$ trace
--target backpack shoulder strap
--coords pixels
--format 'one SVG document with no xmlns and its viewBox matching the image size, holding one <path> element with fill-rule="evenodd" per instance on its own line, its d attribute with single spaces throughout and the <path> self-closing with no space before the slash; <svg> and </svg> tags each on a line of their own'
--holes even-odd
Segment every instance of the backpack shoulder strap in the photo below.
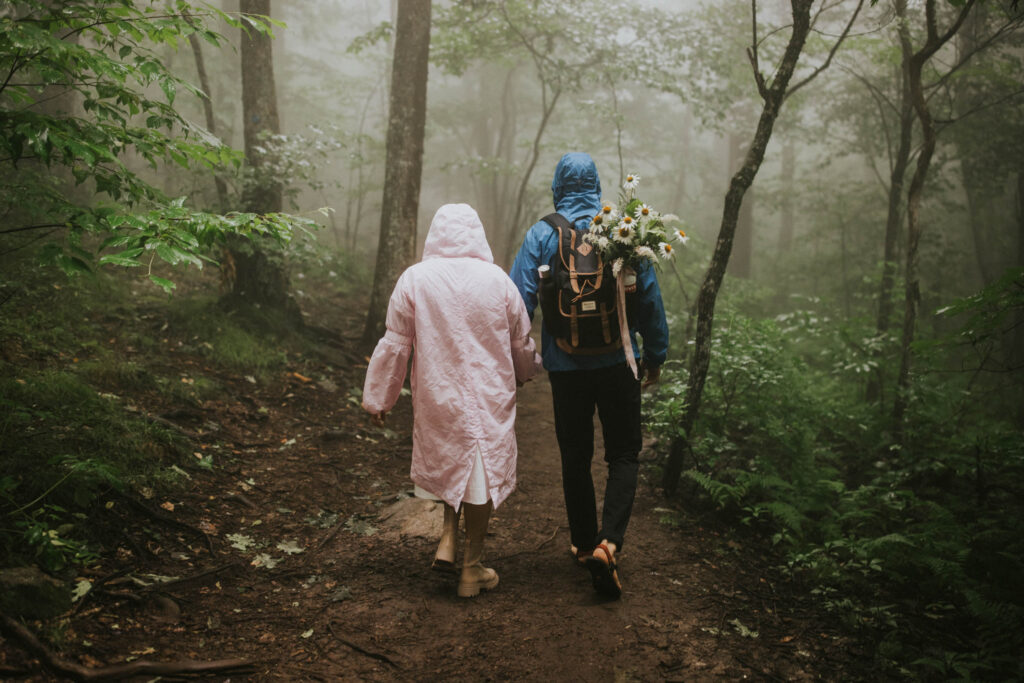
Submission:
<svg viewBox="0 0 1024 683">
<path fill-rule="evenodd" d="M 563 230 L 573 229 L 574 227 L 572 223 L 561 214 L 557 212 L 546 215 L 541 219 L 548 224 L 555 229 L 561 228 Z"/>
</svg>

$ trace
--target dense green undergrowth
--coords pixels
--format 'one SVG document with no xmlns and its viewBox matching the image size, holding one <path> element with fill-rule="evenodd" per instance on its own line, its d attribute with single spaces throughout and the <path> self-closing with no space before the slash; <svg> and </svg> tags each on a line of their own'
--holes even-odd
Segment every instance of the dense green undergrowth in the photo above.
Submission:
<svg viewBox="0 0 1024 683">
<path fill-rule="evenodd" d="M 261 310 L 226 310 L 218 303 L 215 281 L 183 278 L 184 292 L 170 298 L 140 280 L 101 274 L 69 280 L 56 271 L 39 271 L 30 259 L 5 262 L 0 293 L 0 431 L 0 553 L 6 565 L 35 564 L 54 572 L 93 560 L 120 532 L 121 519 L 113 512 L 119 493 L 155 495 L 185 484 L 188 468 L 210 466 L 210 461 L 193 458 L 194 445 L 158 417 L 160 413 L 176 411 L 200 415 L 209 401 L 232 401 L 231 382 L 241 380 L 247 387 L 274 383 L 290 359 L 309 351 L 314 343 Z M 293 258 L 321 293 L 350 288 L 360 273 L 337 274 L 349 261 L 316 248 Z"/>
<path fill-rule="evenodd" d="M 896 446 L 888 407 L 864 401 L 864 385 L 869 374 L 894 372 L 872 354 L 868 321 L 831 319 L 824 311 L 837 309 L 815 301 L 773 319 L 758 319 L 732 310 L 718 315 L 712 364 L 698 425 L 693 436 L 685 496 L 769 536 L 785 560 L 782 568 L 849 627 L 877 639 L 879 664 L 909 676 L 959 680 L 1016 678 L 1023 674 L 1024 626 L 1024 442 L 1018 409 L 1022 401 L 1021 370 L 980 371 L 972 359 L 993 356 L 1008 340 L 1000 334 L 1024 309 L 1021 272 L 1010 272 L 1001 284 L 952 305 L 938 323 L 953 332 L 931 335 L 916 348 L 914 386 L 903 446 Z M 670 365 L 651 418 L 659 434 L 672 439 L 685 392 L 685 364 Z"/>
</svg>

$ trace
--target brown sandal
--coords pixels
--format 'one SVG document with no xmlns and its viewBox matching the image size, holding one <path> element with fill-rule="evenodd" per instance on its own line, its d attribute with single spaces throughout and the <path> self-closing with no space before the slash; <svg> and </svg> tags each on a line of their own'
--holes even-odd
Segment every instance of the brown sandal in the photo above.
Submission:
<svg viewBox="0 0 1024 683">
<path fill-rule="evenodd" d="M 613 598 L 619 598 L 623 590 L 617 574 L 617 567 L 612 553 L 606 544 L 602 543 L 596 547 L 591 555 L 585 558 L 585 564 L 591 575 L 595 591 L 602 595 Z"/>
<path fill-rule="evenodd" d="M 586 567 L 586 561 L 588 557 L 590 557 L 593 551 L 580 551 L 575 545 L 570 545 L 569 553 L 572 558 L 574 563 L 577 567 L 584 568 Z"/>
</svg>

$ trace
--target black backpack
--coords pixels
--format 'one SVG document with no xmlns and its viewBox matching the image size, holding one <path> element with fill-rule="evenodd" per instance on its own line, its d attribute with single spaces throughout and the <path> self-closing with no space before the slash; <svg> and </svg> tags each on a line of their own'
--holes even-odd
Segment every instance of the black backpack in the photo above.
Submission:
<svg viewBox="0 0 1024 683">
<path fill-rule="evenodd" d="M 544 325 L 559 347 L 567 353 L 593 355 L 611 352 L 622 347 L 616 300 L 616 281 L 612 274 L 611 264 L 603 263 L 598 247 L 582 239 L 587 230 L 577 230 L 572 223 L 559 213 L 552 213 L 542 219 L 558 232 L 558 248 L 549 265 L 549 276 L 540 280 L 539 295 Z M 627 313 L 636 306 L 631 303 L 637 294 L 627 294 Z"/>
</svg>

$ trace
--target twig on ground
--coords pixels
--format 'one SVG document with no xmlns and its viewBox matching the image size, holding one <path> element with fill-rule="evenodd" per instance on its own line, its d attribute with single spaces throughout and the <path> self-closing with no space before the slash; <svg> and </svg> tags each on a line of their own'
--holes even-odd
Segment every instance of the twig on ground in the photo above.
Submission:
<svg viewBox="0 0 1024 683">
<path fill-rule="evenodd" d="M 166 418 L 148 413 L 142 412 L 139 416 L 147 421 L 167 428 L 180 434 L 193 441 L 199 440 L 199 435 L 193 431 L 189 430 Z"/>
<path fill-rule="evenodd" d="M 0 612 L 0 632 L 8 639 L 21 645 L 24 650 L 39 659 L 40 663 L 48 670 L 75 681 L 94 681 L 115 680 L 144 675 L 166 676 L 182 674 L 221 673 L 236 673 L 253 672 L 254 668 L 252 662 L 246 659 L 230 659 L 211 661 L 200 661 L 188 660 L 172 662 L 154 662 L 146 660 L 140 660 L 124 664 L 95 668 L 90 668 L 67 661 L 59 657 L 43 644 L 35 635 L 20 623 Z"/>
<path fill-rule="evenodd" d="M 165 582 L 154 583 L 146 589 L 149 590 L 165 590 L 169 587 L 197 580 L 205 577 L 223 572 L 229 569 L 239 567 L 242 563 L 235 561 L 216 567 L 201 571 L 192 575 L 175 579 Z"/>
<path fill-rule="evenodd" d="M 337 641 L 347 646 L 357 652 L 371 658 L 384 662 L 397 669 L 403 668 L 385 655 L 367 650 L 358 645 L 338 636 L 333 630 L 333 621 L 328 624 L 328 630 Z"/>
<path fill-rule="evenodd" d="M 556 526 L 551 535 L 534 548 L 532 549 L 526 549 L 505 555 L 500 556 L 494 559 L 501 560 L 505 560 L 525 554 L 529 554 L 538 552 L 554 539 L 559 531 L 565 527 L 562 526 Z"/>
<path fill-rule="evenodd" d="M 226 496 L 226 500 L 233 502 L 238 502 L 243 504 L 251 509 L 257 509 L 258 506 L 245 496 L 240 493 L 231 493 Z"/>
<path fill-rule="evenodd" d="M 317 553 L 321 551 L 339 532 L 343 526 L 343 523 L 339 521 L 334 527 L 318 544 L 313 553 Z"/>
</svg>

